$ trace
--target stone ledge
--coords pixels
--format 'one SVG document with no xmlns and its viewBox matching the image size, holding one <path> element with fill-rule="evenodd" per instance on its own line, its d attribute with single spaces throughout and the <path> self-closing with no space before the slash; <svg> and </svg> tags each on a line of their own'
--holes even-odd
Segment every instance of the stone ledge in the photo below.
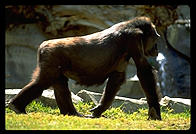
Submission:
<svg viewBox="0 0 196 134">
<path fill-rule="evenodd" d="M 55 98 L 54 91 L 50 89 L 46 89 L 48 90 L 44 90 L 41 97 L 40 97 L 35 100 L 40 101 L 45 104 L 52 107 L 58 106 L 57 105 Z M 20 89 L 6 89 L 5 92 L 5 104 L 6 106 L 9 102 L 11 98 L 12 98 L 22 90 Z M 79 101 L 83 101 L 83 99 L 77 96 L 73 93 L 71 91 L 72 99 L 73 103 L 78 103 Z"/>
<path fill-rule="evenodd" d="M 116 96 L 115 99 L 112 104 L 113 107 L 118 107 L 122 105 L 123 105 L 123 110 L 126 112 L 134 112 L 138 110 L 138 108 L 148 108 L 148 107 L 147 103 L 146 98 L 136 99 L 129 98 Z M 165 108 L 170 108 L 174 110 L 174 112 L 178 113 L 183 112 L 186 110 L 190 110 L 191 102 L 191 100 L 190 99 L 176 98 L 171 98 L 167 96 L 165 96 L 165 97 L 161 99 L 160 104 L 162 106 Z M 81 90 L 81 91 L 77 93 L 77 97 L 78 96 L 84 99 L 84 102 L 92 101 L 96 104 L 98 103 L 101 97 L 101 94 L 99 93 L 92 92 L 85 90 Z"/>
<path fill-rule="evenodd" d="M 148 108 L 147 102 L 145 98 L 138 99 L 134 99 L 130 98 L 116 96 L 115 99 L 112 104 L 112 107 L 117 107 L 121 106 L 123 107 L 123 111 L 130 113 L 135 112 L 139 109 L 137 108 Z M 171 108 L 177 113 L 183 112 L 186 110 L 190 110 L 191 105 L 191 101 L 190 99 L 176 98 L 171 98 L 167 96 L 165 96 L 165 97 L 161 99 L 160 105 L 164 107 L 165 108 Z M 74 103 L 83 102 L 90 102 L 92 101 L 97 105 L 102 95 L 101 93 L 89 92 L 91 91 L 84 90 L 80 90 L 76 96 L 73 92 L 72 95 L 72 100 Z M 57 106 L 53 90 L 48 89 L 43 92 L 42 96 L 37 99 L 37 101 L 41 101 L 43 103 L 52 107 L 56 107 Z M 5 92 L 5 99 L 6 97 L 5 103 L 7 104 L 12 97 L 13 97 L 20 92 L 21 89 L 6 89 Z"/>
</svg>

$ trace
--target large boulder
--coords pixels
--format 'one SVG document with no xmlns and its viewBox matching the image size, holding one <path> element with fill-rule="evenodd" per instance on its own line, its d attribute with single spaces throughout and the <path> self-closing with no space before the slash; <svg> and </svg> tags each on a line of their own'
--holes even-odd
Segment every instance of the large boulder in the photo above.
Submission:
<svg viewBox="0 0 196 134">
<path fill-rule="evenodd" d="M 189 23 L 190 25 L 190 20 L 179 20 L 174 24 L 169 26 L 167 30 L 167 37 L 168 41 L 171 45 L 173 48 L 187 56 L 190 57 L 190 30 Z"/>
<path fill-rule="evenodd" d="M 190 6 L 186 5 L 179 5 L 176 10 L 176 12 L 179 20 L 180 19 L 190 20 Z"/>
</svg>

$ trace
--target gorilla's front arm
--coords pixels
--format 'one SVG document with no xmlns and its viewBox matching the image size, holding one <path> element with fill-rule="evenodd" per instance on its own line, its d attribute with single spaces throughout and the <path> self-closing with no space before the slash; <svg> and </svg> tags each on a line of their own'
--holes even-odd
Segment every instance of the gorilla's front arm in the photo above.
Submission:
<svg viewBox="0 0 196 134">
<path fill-rule="evenodd" d="M 144 57 L 140 57 L 136 56 L 138 57 L 133 57 L 133 59 L 136 65 L 137 69 L 137 75 L 140 81 L 142 87 L 146 96 L 149 107 L 149 119 L 157 119 L 161 120 L 160 110 L 159 97 L 159 93 L 157 87 L 158 89 L 156 82 L 156 73 L 155 71 L 147 61 L 148 60 Z"/>
</svg>

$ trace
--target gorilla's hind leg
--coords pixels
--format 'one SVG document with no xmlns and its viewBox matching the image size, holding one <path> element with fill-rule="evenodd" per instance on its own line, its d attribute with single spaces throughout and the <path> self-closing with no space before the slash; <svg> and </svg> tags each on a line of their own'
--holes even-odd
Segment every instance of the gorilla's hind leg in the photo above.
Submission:
<svg viewBox="0 0 196 134">
<path fill-rule="evenodd" d="M 22 113 L 26 113 L 25 108 L 29 103 L 40 96 L 45 88 L 46 89 L 53 83 L 51 83 L 52 81 L 49 76 L 50 75 L 46 75 L 43 71 L 42 72 L 38 65 L 38 67 L 35 70 L 34 75 L 33 73 L 33 78 L 30 83 L 25 86 L 14 98 L 9 102 L 8 107 L 14 111 L 19 114 Z M 46 77 L 47 76 L 49 77 Z"/>
<path fill-rule="evenodd" d="M 70 115 L 83 116 L 79 114 L 76 110 L 72 102 L 71 96 L 71 92 L 69 91 L 68 84 L 68 79 L 64 76 L 63 75 L 59 77 L 52 86 L 54 89 L 55 96 L 57 104 L 60 110 L 60 113 L 66 115 L 66 114 Z"/>
<path fill-rule="evenodd" d="M 33 81 L 31 82 L 22 89 L 21 92 L 12 99 L 9 104 L 8 107 L 14 111 L 18 114 L 22 113 L 26 113 L 25 108 L 31 101 L 37 98 L 42 94 L 44 87 L 43 87 L 37 83 Z"/>
</svg>

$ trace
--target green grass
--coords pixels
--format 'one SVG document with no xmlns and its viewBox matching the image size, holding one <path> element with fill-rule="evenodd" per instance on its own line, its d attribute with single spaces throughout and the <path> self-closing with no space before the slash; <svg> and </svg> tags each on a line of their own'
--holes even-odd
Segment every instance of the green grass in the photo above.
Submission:
<svg viewBox="0 0 196 134">
<path fill-rule="evenodd" d="M 74 130 L 106 130 L 104 129 L 111 130 L 186 130 L 190 128 L 190 112 L 191 111 L 187 110 L 183 113 L 176 113 L 169 109 L 163 108 L 161 109 L 162 121 L 147 120 L 148 116 L 148 109 L 138 109 L 138 111 L 133 113 L 124 113 L 121 107 L 115 108 L 111 108 L 104 112 L 103 115 L 104 117 L 92 119 L 65 115 L 61 115 L 59 110 L 57 107 L 53 108 L 46 106 L 40 102 L 33 101 L 30 105 L 27 106 L 26 110 L 28 114 L 16 114 L 8 108 L 6 108 L 5 122 L 6 130 Z M 90 114 L 89 109 L 94 107 L 93 103 L 80 103 L 75 105 L 76 109 L 81 113 L 86 115 Z"/>
</svg>

